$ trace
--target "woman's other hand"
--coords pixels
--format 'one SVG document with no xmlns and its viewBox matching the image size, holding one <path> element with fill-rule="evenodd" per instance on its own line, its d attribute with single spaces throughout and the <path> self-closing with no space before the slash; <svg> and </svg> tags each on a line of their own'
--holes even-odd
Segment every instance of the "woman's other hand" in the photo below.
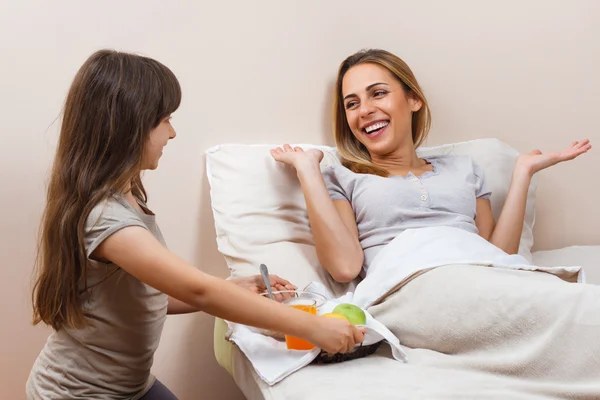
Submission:
<svg viewBox="0 0 600 400">
<path fill-rule="evenodd" d="M 527 154 L 523 154 L 518 157 L 516 162 L 515 171 L 519 171 L 527 174 L 531 176 L 540 171 L 561 162 L 572 160 L 590 150 L 592 146 L 589 140 L 586 139 L 582 141 L 576 141 L 561 151 L 544 153 L 537 149 Z"/>
</svg>

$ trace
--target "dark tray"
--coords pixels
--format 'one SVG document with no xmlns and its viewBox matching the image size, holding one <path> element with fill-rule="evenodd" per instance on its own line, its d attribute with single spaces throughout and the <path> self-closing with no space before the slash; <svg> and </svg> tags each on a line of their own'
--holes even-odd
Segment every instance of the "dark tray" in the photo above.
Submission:
<svg viewBox="0 0 600 400">
<path fill-rule="evenodd" d="M 338 363 L 355 359 L 362 358 L 374 353 L 378 348 L 383 341 L 379 341 L 379 342 L 369 345 L 357 347 L 354 351 L 346 353 L 338 353 L 331 355 L 323 351 L 312 361 L 312 364 L 325 364 Z"/>
</svg>

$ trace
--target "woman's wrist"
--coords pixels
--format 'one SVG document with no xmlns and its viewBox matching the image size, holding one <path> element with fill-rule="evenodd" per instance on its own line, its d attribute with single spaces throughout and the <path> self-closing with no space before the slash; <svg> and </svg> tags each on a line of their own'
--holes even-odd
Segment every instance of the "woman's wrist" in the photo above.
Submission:
<svg viewBox="0 0 600 400">
<path fill-rule="evenodd" d="M 531 180 L 535 172 L 533 170 L 531 166 L 522 164 L 517 161 L 515 165 L 515 167 L 513 171 L 513 180 L 524 181 Z"/>
<path fill-rule="evenodd" d="M 296 164 L 295 166 L 298 177 L 300 180 L 321 174 L 320 167 L 319 163 L 315 161 L 307 159 L 308 160 L 303 160 Z"/>
</svg>

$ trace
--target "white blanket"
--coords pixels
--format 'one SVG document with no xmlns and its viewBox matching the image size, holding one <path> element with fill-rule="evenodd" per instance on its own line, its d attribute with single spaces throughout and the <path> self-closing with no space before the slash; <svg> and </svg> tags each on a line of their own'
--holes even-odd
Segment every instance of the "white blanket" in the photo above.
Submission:
<svg viewBox="0 0 600 400">
<path fill-rule="evenodd" d="M 583 272 L 581 267 L 562 267 L 546 268 L 531 266 L 523 257 L 516 255 L 510 256 L 479 236 L 459 229 L 446 227 L 434 227 L 422 229 L 405 231 L 384 248 L 374 260 L 364 280 L 358 284 L 354 293 L 349 293 L 338 299 L 330 299 L 322 309 L 322 313 L 328 312 L 341 302 L 353 303 L 365 309 L 375 304 L 396 288 L 404 284 L 419 274 L 434 268 L 447 265 L 479 265 L 530 270 L 541 270 L 555 274 L 567 280 L 583 281 Z M 250 327 L 229 323 L 228 339 L 236 343 L 249 360 L 257 373 L 266 384 L 273 385 L 308 364 L 317 357 L 320 349 L 314 349 L 310 351 L 293 351 L 287 350 L 284 343 L 258 333 Z M 391 345 L 394 357 L 400 361 L 407 361 L 405 349 L 400 345 L 402 338 L 397 338 L 382 324 L 376 320 L 367 311 L 367 337 L 364 344 L 369 344 L 384 340 Z M 323 286 L 314 282 L 307 288 L 326 295 Z"/>
<path fill-rule="evenodd" d="M 365 278 L 355 289 L 353 301 L 361 307 L 366 308 L 374 304 L 395 288 L 402 285 L 419 274 L 436 267 L 448 265 L 476 265 L 527 270 L 537 270 L 554 274 L 568 281 L 585 282 L 584 270 L 580 266 L 546 267 L 533 266 L 524 257 L 517 255 L 509 255 L 478 235 L 454 227 L 431 227 L 419 229 L 406 230 L 381 250 L 372 263 Z"/>
</svg>

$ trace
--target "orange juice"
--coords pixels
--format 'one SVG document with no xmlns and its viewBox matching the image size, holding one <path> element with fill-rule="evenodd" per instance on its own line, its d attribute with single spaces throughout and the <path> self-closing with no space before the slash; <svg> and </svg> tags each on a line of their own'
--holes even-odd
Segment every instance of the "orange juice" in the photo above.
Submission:
<svg viewBox="0 0 600 400">
<path fill-rule="evenodd" d="M 307 299 L 296 298 L 288 302 L 288 306 L 316 315 L 317 313 L 317 309 L 315 300 Z M 285 335 L 286 343 L 288 349 L 295 350 L 310 350 L 314 348 L 313 344 L 303 339 L 291 336 Z"/>
</svg>

